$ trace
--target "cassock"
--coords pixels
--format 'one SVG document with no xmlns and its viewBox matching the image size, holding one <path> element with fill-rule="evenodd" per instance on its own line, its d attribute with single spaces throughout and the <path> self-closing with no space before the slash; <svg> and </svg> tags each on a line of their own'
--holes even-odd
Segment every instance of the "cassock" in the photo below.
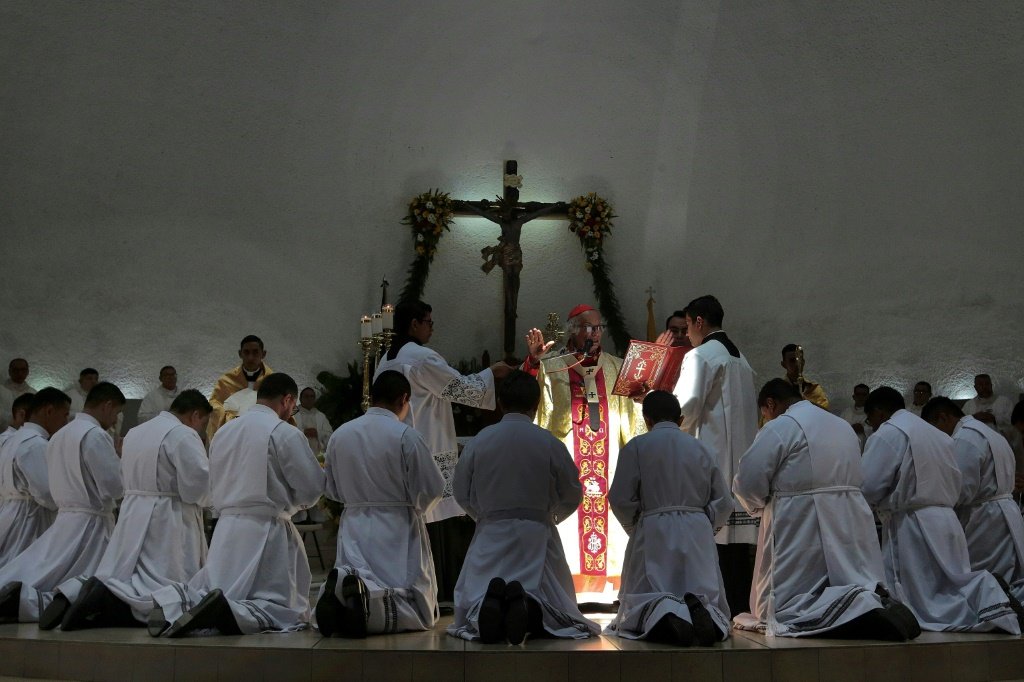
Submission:
<svg viewBox="0 0 1024 682">
<path fill-rule="evenodd" d="M 961 481 L 951 438 L 906 410 L 899 410 L 868 439 L 862 461 L 864 497 L 875 509 L 882 523 L 882 550 L 887 584 L 896 599 L 912 610 L 924 631 L 988 631 L 1000 629 L 1013 634 L 1021 633 L 1018 621 L 996 579 L 986 571 L 972 571 L 964 532 L 953 509 L 959 497 Z"/>
<path fill-rule="evenodd" d="M 455 589 L 455 620 L 447 629 L 449 634 L 469 640 L 479 639 L 479 611 L 491 578 L 502 577 L 506 582 L 519 581 L 528 597 L 540 604 L 544 629 L 552 636 L 579 639 L 598 634 L 601 627 L 583 616 L 577 606 L 572 578 L 555 524 L 566 520 L 580 503 L 582 492 L 577 470 L 565 446 L 548 432 L 531 423 L 526 415 L 509 413 L 497 424 L 483 429 L 464 450 L 455 472 L 455 496 L 459 503 L 478 524 Z"/>
<path fill-rule="evenodd" d="M 26 422 L 21 429 L 13 432 L 0 448 L 0 550 L 0 567 L 5 566 L 32 543 L 49 528 L 55 518 L 57 507 L 50 493 L 49 487 L 46 456 L 49 434 L 44 428 L 32 422 Z"/>
<path fill-rule="evenodd" d="M 1014 454 L 1005 438 L 990 427 L 971 416 L 965 416 L 958 423 L 953 433 L 955 457 L 962 476 L 962 484 L 956 511 L 965 532 L 972 570 L 986 570 L 1002 578 L 1010 585 L 1011 591 L 1018 600 L 1024 598 L 1024 522 L 1019 508 L 1012 498 L 1015 468 Z"/>
<path fill-rule="evenodd" d="M 458 447 L 451 404 L 455 403 L 490 410 L 495 409 L 494 376 L 489 368 L 475 374 L 463 375 L 449 365 L 436 351 L 410 340 L 402 346 L 394 358 L 386 357 L 381 360 L 374 377 L 387 370 L 400 371 L 411 383 L 410 409 L 405 421 L 422 435 L 445 481 L 445 487 L 441 501 L 426 514 L 428 524 L 463 514 L 452 494 L 452 480 L 458 457 Z"/>
<path fill-rule="evenodd" d="M 298 412 L 292 416 L 300 432 L 310 428 L 316 429 L 317 433 L 316 437 L 307 436 L 310 446 L 314 453 L 326 452 L 327 446 L 331 437 L 333 430 L 325 415 L 316 408 L 308 409 L 300 406 Z"/>
<path fill-rule="evenodd" d="M 733 485 L 734 494 L 750 515 L 761 519 L 754 579 L 750 599 L 752 612 L 737 615 L 736 626 L 780 636 L 797 637 L 825 633 L 884 605 L 875 590 L 884 580 L 883 564 L 872 513 L 861 492 L 860 450 L 857 436 L 846 422 L 804 399 L 790 406 L 786 413 L 768 422 L 740 461 Z"/>
<path fill-rule="evenodd" d="M 0 570 L 0 585 L 21 581 L 19 616 L 20 622 L 35 622 L 52 599 L 54 589 L 70 578 L 94 573 L 105 550 L 114 525 L 113 508 L 116 500 L 122 496 L 123 491 L 118 458 L 111 438 L 94 417 L 82 411 L 50 439 L 46 453 L 50 493 L 58 509 L 56 520 L 38 539 Z"/>
<path fill-rule="evenodd" d="M 185 584 L 172 584 L 153 593 L 153 600 L 171 624 L 215 587 L 222 590 L 242 634 L 303 629 L 310 620 L 309 594 L 311 576 L 303 541 L 289 518 L 301 507 L 313 505 L 324 491 L 324 475 L 303 434 L 264 405 L 257 405 L 243 415 L 224 424 L 210 445 L 211 502 L 220 514 L 205 566 Z"/>
<path fill-rule="evenodd" d="M 326 456 L 327 496 L 342 503 L 344 507 L 340 521 L 335 566 L 341 576 L 355 574 L 365 582 L 369 599 L 367 630 L 370 634 L 432 629 L 438 618 L 435 574 L 424 516 L 440 499 L 444 481 L 422 436 L 387 409 L 371 406 L 365 415 L 342 425 L 330 440 Z M 337 596 L 341 599 L 341 580 L 337 583 Z"/>
<path fill-rule="evenodd" d="M 212 438 L 220 427 L 228 421 L 239 415 L 226 408 L 224 404 L 233 394 L 247 388 L 257 391 L 264 378 L 274 372 L 266 363 L 262 363 L 261 368 L 252 375 L 248 375 L 241 365 L 223 374 L 217 381 L 209 399 L 213 412 L 210 417 L 207 430 L 207 442 L 212 442 Z"/>
<path fill-rule="evenodd" d="M 203 524 L 202 509 L 209 495 L 209 468 L 205 447 L 195 430 L 186 426 L 174 415 L 165 411 L 145 423 L 130 430 L 124 440 L 121 466 L 125 490 L 117 522 L 106 550 L 94 574 L 116 597 L 130 606 L 136 619 L 144 624 L 153 604 L 152 593 L 170 583 L 188 581 L 202 566 L 207 556 L 207 544 Z M 72 603 L 76 601 L 88 574 L 61 584 L 59 589 Z"/>
<path fill-rule="evenodd" d="M 757 400 L 752 371 L 749 364 L 723 332 L 715 332 L 708 335 L 700 345 L 684 357 L 681 373 L 674 392 L 680 403 L 684 420 L 681 428 L 699 440 L 718 457 L 719 467 L 727 481 L 731 481 L 738 470 L 739 459 L 754 440 L 758 424 Z M 756 521 L 747 515 L 736 501 L 730 520 L 716 535 L 716 541 L 721 544 L 741 543 L 755 544 L 757 540 Z"/>
<path fill-rule="evenodd" d="M 138 411 L 138 424 L 145 422 L 157 416 L 162 412 L 169 410 L 172 403 L 179 393 L 177 388 L 169 390 L 160 385 L 158 385 L 147 394 L 141 402 Z"/>
<path fill-rule="evenodd" d="M 631 438 L 646 431 L 642 416 L 642 407 L 628 397 L 611 395 L 611 391 L 623 360 L 602 351 L 595 360 L 589 360 L 586 366 L 569 367 L 576 362 L 561 356 L 541 361 L 537 376 L 541 389 L 541 397 L 535 420 L 536 424 L 549 431 L 564 444 L 573 457 L 584 493 L 578 508 L 563 522 L 558 525 L 558 531 L 573 578 L 578 599 L 582 601 L 613 601 L 620 584 L 622 561 L 629 537 L 609 508 L 607 497 L 609 486 L 615 474 L 620 450 Z M 593 406 L 598 407 L 599 427 L 596 432 L 591 428 L 590 415 Z"/>
<path fill-rule="evenodd" d="M 649 433 L 635 437 L 620 452 L 617 470 L 608 495 L 612 510 L 630 537 L 625 556 L 617 614 L 607 631 L 629 639 L 642 639 L 669 612 L 692 623 L 690 612 L 683 599 L 686 593 L 695 594 L 705 606 L 725 638 L 730 630 L 729 613 L 714 538 L 714 529 L 725 524 L 733 508 L 732 497 L 714 455 L 698 441 L 671 422 L 656 423 Z"/>
</svg>

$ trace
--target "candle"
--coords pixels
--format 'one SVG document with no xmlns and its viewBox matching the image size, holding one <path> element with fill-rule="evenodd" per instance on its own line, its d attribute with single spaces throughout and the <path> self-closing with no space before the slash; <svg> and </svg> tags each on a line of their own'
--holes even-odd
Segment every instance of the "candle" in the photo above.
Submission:
<svg viewBox="0 0 1024 682">
<path fill-rule="evenodd" d="M 372 333 L 375 335 L 381 334 L 383 330 L 382 321 L 382 313 L 374 313 L 372 316 Z"/>
<path fill-rule="evenodd" d="M 372 323 L 370 317 L 365 315 L 361 317 L 361 338 L 366 339 L 371 338 L 372 334 Z"/>
<path fill-rule="evenodd" d="M 393 330 L 394 326 L 393 317 L 394 319 L 394 306 L 391 304 L 387 304 L 382 306 L 381 310 L 383 325 L 384 330 Z"/>
</svg>

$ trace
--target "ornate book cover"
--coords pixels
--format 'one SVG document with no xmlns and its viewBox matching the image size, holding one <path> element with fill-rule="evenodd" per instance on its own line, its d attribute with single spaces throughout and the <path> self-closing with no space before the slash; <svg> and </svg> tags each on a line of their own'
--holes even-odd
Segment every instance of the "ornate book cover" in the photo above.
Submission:
<svg viewBox="0 0 1024 682">
<path fill-rule="evenodd" d="M 612 394 L 634 398 L 642 397 L 651 390 L 660 390 L 673 391 L 680 373 L 682 361 L 687 349 L 638 340 L 634 339 L 630 341 L 621 369 L 616 379 Z"/>
</svg>

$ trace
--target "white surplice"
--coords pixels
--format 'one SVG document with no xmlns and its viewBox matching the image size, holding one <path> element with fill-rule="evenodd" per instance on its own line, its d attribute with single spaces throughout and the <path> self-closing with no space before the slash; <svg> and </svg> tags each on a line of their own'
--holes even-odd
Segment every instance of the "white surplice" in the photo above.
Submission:
<svg viewBox="0 0 1024 682">
<path fill-rule="evenodd" d="M 719 468 L 727 481 L 731 481 L 737 470 L 740 458 L 753 441 L 758 429 L 757 394 L 754 385 L 753 371 L 744 356 L 732 357 L 724 344 L 709 335 L 702 344 L 684 356 L 681 372 L 674 391 L 681 406 L 684 420 L 681 429 L 697 438 L 718 458 Z M 729 521 L 716 535 L 716 542 L 723 544 L 740 543 L 755 544 L 757 540 L 756 521 L 746 514 L 738 502 L 734 500 L 734 511 Z"/>
<path fill-rule="evenodd" d="M 752 612 L 737 615 L 737 627 L 793 637 L 822 634 L 882 606 L 881 598 L 874 591 L 884 580 L 883 564 L 872 513 L 861 491 L 860 449 L 857 436 L 844 420 L 804 400 L 791 405 L 786 413 L 766 423 L 742 459 L 732 489 L 750 515 L 761 519 L 751 598 Z"/>
<path fill-rule="evenodd" d="M 463 514 L 452 494 L 452 481 L 458 457 L 458 447 L 451 404 L 455 403 L 490 410 L 495 408 L 494 376 L 489 368 L 475 374 L 463 375 L 449 365 L 439 353 L 410 340 L 402 346 L 394 359 L 382 358 L 374 377 L 387 370 L 399 370 L 409 381 L 412 388 L 411 407 L 405 421 L 423 436 L 445 481 L 445 487 L 441 501 L 427 513 L 426 520 L 428 524 Z"/>
<path fill-rule="evenodd" d="M 2 449 L 4 443 L 13 435 L 19 430 L 13 426 L 9 426 L 0 433 L 0 449 Z"/>
<path fill-rule="evenodd" d="M 1021 634 L 1018 622 L 1005 594 L 994 577 L 986 571 L 972 571 L 965 535 L 953 508 L 960 495 L 961 475 L 954 457 L 953 439 L 906 410 L 899 410 L 868 439 L 862 461 L 864 497 L 877 511 L 882 523 L 882 550 L 887 584 L 894 597 L 912 610 L 924 631 L 988 631 L 1000 629 L 1013 634 Z"/>
<path fill-rule="evenodd" d="M 691 622 L 690 612 L 683 599 L 686 592 L 696 595 L 706 607 L 726 639 L 730 628 L 729 611 L 718 561 L 714 530 L 726 523 L 733 508 L 732 496 L 715 457 L 705 446 L 671 422 L 660 422 L 648 433 L 634 438 L 620 451 L 618 466 L 608 496 L 611 509 L 630 537 L 627 545 L 619 595 L 620 606 L 607 631 L 629 639 L 642 639 L 668 613 Z"/>
<path fill-rule="evenodd" d="M 55 519 L 57 506 L 50 494 L 46 458 L 49 434 L 44 428 L 32 422 L 26 422 L 23 426 L 8 437 L 0 449 L 0 533 L 0 569 L 22 552 L 50 527 Z"/>
<path fill-rule="evenodd" d="M 303 629 L 311 619 L 308 598 L 311 576 L 303 541 L 290 519 L 299 508 L 315 504 L 324 489 L 324 475 L 303 434 L 267 407 L 259 404 L 224 425 L 216 433 L 210 447 L 211 502 L 220 514 L 205 566 L 185 584 L 174 583 L 153 593 L 153 599 L 163 610 L 166 620 L 173 623 L 212 589 L 219 588 L 228 600 L 239 629 L 245 634 Z"/>
<path fill-rule="evenodd" d="M 105 550 L 114 525 L 113 510 L 115 502 L 123 493 L 119 460 L 115 452 L 113 442 L 94 417 L 83 412 L 49 439 L 46 455 L 50 493 L 58 508 L 58 513 L 54 522 L 38 539 L 0 570 L 0 585 L 18 581 L 22 583 L 18 618 L 22 622 L 35 622 L 52 598 L 56 587 L 70 578 L 94 573 Z"/>
<path fill-rule="evenodd" d="M 301 431 L 311 428 L 316 429 L 317 433 L 316 437 L 307 436 L 310 446 L 314 453 L 326 452 L 333 430 L 325 415 L 316 408 L 308 409 L 300 406 L 298 411 L 293 417 L 297 427 Z"/>
<path fill-rule="evenodd" d="M 1017 600 L 1024 599 L 1024 520 L 1019 507 L 1012 499 L 1014 484 L 1015 460 L 1013 451 L 1004 437 L 972 416 L 965 416 L 958 423 L 953 434 L 956 459 L 962 475 L 962 486 L 956 510 L 965 532 L 972 569 L 988 571 L 1003 578 L 1010 586 Z"/>
<path fill-rule="evenodd" d="M 497 424 L 483 429 L 465 449 L 456 468 L 454 490 L 457 501 L 478 524 L 455 588 L 455 620 L 447 629 L 449 634 L 468 640 L 479 639 L 479 611 L 491 578 L 502 577 L 506 582 L 519 581 L 528 597 L 540 604 L 544 629 L 553 636 L 579 639 L 598 634 L 601 627 L 583 616 L 577 606 L 572 578 L 555 525 L 574 513 L 582 498 L 582 489 L 577 468 L 564 444 L 525 415 L 510 412 Z"/>
<path fill-rule="evenodd" d="M 342 425 L 330 439 L 326 456 L 327 496 L 344 504 L 339 526 L 335 566 L 338 570 L 337 596 L 341 597 L 341 576 L 355 574 L 365 582 L 369 594 L 368 630 L 371 634 L 431 629 L 437 621 L 436 581 L 429 541 L 423 516 L 440 498 L 445 484 L 426 443 L 417 431 L 400 421 L 392 411 L 371 406 L 365 415 Z"/>
<path fill-rule="evenodd" d="M 144 397 L 139 406 L 138 413 L 137 423 L 141 424 L 157 416 L 162 412 L 169 411 L 171 405 L 180 392 L 177 388 L 169 390 L 159 384 Z"/>
<path fill-rule="evenodd" d="M 35 394 L 37 391 L 26 382 L 18 384 L 15 383 L 9 378 L 2 382 L 2 386 L 8 390 L 13 396 L 15 398 L 25 394 Z"/>
<path fill-rule="evenodd" d="M 186 426 L 174 415 L 165 411 L 145 423 L 130 430 L 124 440 L 121 466 L 125 492 L 117 523 L 95 574 L 116 597 L 130 606 L 136 619 L 144 623 L 153 604 L 152 593 L 170 583 L 188 581 L 202 566 L 207 556 L 207 544 L 203 526 L 202 509 L 209 496 L 209 470 L 206 450 L 197 432 Z M 58 588 L 72 603 L 78 598 L 81 587 L 89 576 L 85 575 L 64 583 Z"/>
</svg>

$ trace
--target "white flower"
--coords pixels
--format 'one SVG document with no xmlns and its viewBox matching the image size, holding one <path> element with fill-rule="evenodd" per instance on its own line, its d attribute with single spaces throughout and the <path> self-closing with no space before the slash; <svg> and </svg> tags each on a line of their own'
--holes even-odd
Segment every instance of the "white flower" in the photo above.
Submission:
<svg viewBox="0 0 1024 682">
<path fill-rule="evenodd" d="M 428 218 L 428 222 L 432 224 L 436 224 L 437 221 L 435 215 L 431 214 Z"/>
<path fill-rule="evenodd" d="M 584 218 L 584 214 L 581 212 L 577 211 L 576 216 L 578 219 L 582 219 Z"/>
<path fill-rule="evenodd" d="M 595 261 L 598 259 L 599 255 L 597 250 L 594 250 L 590 252 L 590 260 Z"/>
<path fill-rule="evenodd" d="M 423 242 L 424 240 L 423 234 L 419 233 L 417 233 L 416 237 L 416 241 L 419 242 Z"/>
<path fill-rule="evenodd" d="M 433 209 L 434 207 L 433 203 L 431 201 L 427 201 L 429 202 L 426 202 L 425 207 L 428 209 Z"/>
</svg>

